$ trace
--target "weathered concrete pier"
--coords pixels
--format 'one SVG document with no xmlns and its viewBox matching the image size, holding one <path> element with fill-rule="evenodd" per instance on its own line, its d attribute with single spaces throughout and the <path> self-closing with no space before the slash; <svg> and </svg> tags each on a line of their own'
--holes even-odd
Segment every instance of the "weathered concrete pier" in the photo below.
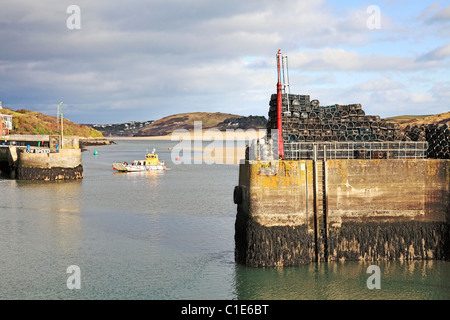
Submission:
<svg viewBox="0 0 450 320">
<path fill-rule="evenodd" d="M 254 267 L 269 267 L 292 266 L 318 261 L 364 260 L 369 261 L 399 259 L 435 259 L 450 260 L 450 161 L 434 159 L 337 159 L 321 160 L 273 161 L 246 161 L 239 166 L 239 184 L 235 189 L 234 200 L 237 205 L 237 213 L 235 229 L 235 256 L 238 263 Z"/>
<path fill-rule="evenodd" d="M 15 179 L 24 180 L 42 180 L 46 181 L 67 180 L 77 180 L 83 178 L 83 169 L 81 157 L 81 151 L 77 138 L 65 138 L 64 142 L 66 147 L 60 149 L 60 142 L 57 137 L 52 136 L 47 138 L 40 136 L 35 137 L 31 136 L 20 136 L 20 138 L 14 140 L 8 139 L 7 144 L 4 141 L 0 146 L 0 170 L 3 174 Z"/>
<path fill-rule="evenodd" d="M 234 191 L 234 201 L 237 205 L 235 229 L 235 259 L 239 263 L 254 267 L 294 266 L 311 262 L 357 260 L 371 261 L 397 259 L 435 259 L 450 260 L 450 129 L 445 125 L 428 125 L 412 135 L 402 133 L 399 125 L 382 120 L 378 116 L 366 115 L 360 104 L 321 106 L 318 99 L 311 100 L 309 95 L 290 94 L 286 56 L 279 50 L 276 57 L 278 73 L 277 92 L 271 96 L 267 129 L 266 143 L 254 141 L 246 153 L 246 158 L 239 168 L 239 184 Z"/>
</svg>

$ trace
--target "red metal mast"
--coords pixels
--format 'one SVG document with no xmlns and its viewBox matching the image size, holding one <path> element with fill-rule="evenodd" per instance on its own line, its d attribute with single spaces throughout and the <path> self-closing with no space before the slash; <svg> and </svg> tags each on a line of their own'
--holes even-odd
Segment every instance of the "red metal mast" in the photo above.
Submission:
<svg viewBox="0 0 450 320">
<path fill-rule="evenodd" d="M 283 144 L 282 127 L 282 121 L 281 117 L 282 111 L 282 94 L 281 73 L 281 69 L 280 71 L 282 55 L 281 50 L 278 50 L 278 52 L 276 56 L 277 58 L 277 69 L 278 73 L 277 92 L 277 119 L 278 139 L 278 143 L 279 157 L 280 159 L 284 158 L 284 148 Z"/>
</svg>

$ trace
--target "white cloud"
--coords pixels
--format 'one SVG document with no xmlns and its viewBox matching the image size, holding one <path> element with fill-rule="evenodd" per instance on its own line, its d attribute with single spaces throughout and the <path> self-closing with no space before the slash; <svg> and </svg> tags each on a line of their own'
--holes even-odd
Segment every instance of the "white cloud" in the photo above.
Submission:
<svg viewBox="0 0 450 320">
<path fill-rule="evenodd" d="M 420 103 L 418 104 L 425 103 L 431 103 L 436 101 L 436 100 L 431 93 L 421 93 L 413 92 L 412 94 L 411 92 L 410 98 L 409 100 L 414 103 Z"/>
<path fill-rule="evenodd" d="M 386 78 L 376 79 L 370 80 L 362 83 L 356 86 L 356 89 L 363 91 L 373 92 L 376 91 L 388 91 L 401 89 L 405 88 L 405 85 L 399 82 L 397 82 L 385 77 Z"/>
<path fill-rule="evenodd" d="M 443 60 L 450 56 L 450 42 L 433 50 L 425 54 L 417 59 L 420 61 L 428 61 L 439 60 Z"/>
<path fill-rule="evenodd" d="M 450 5 L 445 6 L 444 8 L 442 4 L 438 2 L 434 2 L 423 10 L 421 14 L 420 13 L 419 18 L 429 24 L 446 22 L 450 22 Z"/>
<path fill-rule="evenodd" d="M 318 50 L 305 50 L 296 52 L 290 56 L 291 66 L 300 70 L 321 71 L 328 71 L 332 70 L 345 71 L 357 71 L 361 72 L 384 71 L 390 71 L 395 70 L 406 71 L 442 67 L 440 63 L 432 61 L 418 60 L 414 57 L 408 56 L 399 56 L 380 54 L 361 54 L 355 51 L 348 51 L 344 49 L 327 48 Z"/>
<path fill-rule="evenodd" d="M 434 92 L 417 92 L 408 82 L 392 77 L 392 73 L 425 73 L 432 82 L 427 85 L 436 89 L 443 70 L 448 69 L 449 44 L 442 46 L 445 30 L 442 26 L 447 16 L 447 8 L 438 3 L 423 11 L 420 19 L 425 27 L 417 30 L 392 18 L 387 7 L 382 7 L 382 30 L 368 30 L 366 6 L 361 5 L 352 7 L 323 0 L 311 1 L 284 0 L 242 1 L 184 0 L 76 1 L 81 9 L 81 30 L 71 31 L 66 28 L 67 8 L 72 1 L 48 0 L 33 2 L 22 0 L 3 0 L 0 15 L 0 96 L 5 104 L 13 106 L 27 104 L 31 108 L 51 107 L 61 99 L 71 106 L 68 111 L 84 122 L 115 122 L 132 116 L 153 119 L 169 114 L 199 110 L 267 115 L 269 97 L 275 90 L 275 54 L 279 48 L 290 57 L 291 87 L 296 88 L 327 103 L 380 102 L 407 107 L 400 99 L 414 104 L 432 97 L 437 103 L 442 99 Z M 392 51 L 399 41 L 410 39 L 420 43 L 427 37 L 417 34 L 431 32 L 440 41 L 430 42 L 414 51 L 407 46 L 401 50 Z M 351 83 L 346 83 L 341 74 L 352 77 Z"/>
</svg>

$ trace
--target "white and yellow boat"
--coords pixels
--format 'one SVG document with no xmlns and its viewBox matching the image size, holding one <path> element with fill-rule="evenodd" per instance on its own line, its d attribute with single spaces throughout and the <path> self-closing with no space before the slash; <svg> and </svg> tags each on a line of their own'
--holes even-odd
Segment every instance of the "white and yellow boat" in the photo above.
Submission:
<svg viewBox="0 0 450 320">
<path fill-rule="evenodd" d="M 130 165 L 126 162 L 120 163 L 113 163 L 112 165 L 114 170 L 121 172 L 139 172 L 146 171 L 161 170 L 165 170 L 166 168 L 164 161 L 159 161 L 158 155 L 156 154 L 154 149 L 150 155 L 149 153 L 145 155 L 145 160 L 134 160 Z"/>
</svg>

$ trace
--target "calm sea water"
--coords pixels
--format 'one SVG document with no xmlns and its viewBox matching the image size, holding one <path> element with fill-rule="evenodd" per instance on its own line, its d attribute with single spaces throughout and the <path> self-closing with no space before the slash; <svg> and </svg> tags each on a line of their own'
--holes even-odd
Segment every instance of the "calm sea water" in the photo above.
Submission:
<svg viewBox="0 0 450 320">
<path fill-rule="evenodd" d="M 161 299 L 165 300 L 192 299 L 222 300 L 235 299 L 261 299 L 288 300 L 313 299 L 450 299 L 450 262 L 437 261 L 393 262 L 377 263 L 381 271 L 381 289 L 368 290 L 366 283 L 368 263 L 353 262 L 318 264 L 282 269 L 254 269 L 234 264 L 234 227 L 236 208 L 232 199 L 233 188 L 238 183 L 238 167 L 234 165 L 173 165 L 168 148 L 177 144 L 170 141 L 118 141 L 117 145 L 92 148 L 83 153 L 84 180 L 74 182 L 31 182 L 0 179 L 0 299 Z M 146 151 L 155 148 L 170 170 L 151 173 L 113 173 L 111 163 L 118 161 L 130 161 L 142 158 Z M 73 264 L 80 268 L 81 289 L 69 290 L 65 282 L 71 275 L 66 269 Z M 94 157 L 93 150 L 99 151 Z"/>
</svg>

